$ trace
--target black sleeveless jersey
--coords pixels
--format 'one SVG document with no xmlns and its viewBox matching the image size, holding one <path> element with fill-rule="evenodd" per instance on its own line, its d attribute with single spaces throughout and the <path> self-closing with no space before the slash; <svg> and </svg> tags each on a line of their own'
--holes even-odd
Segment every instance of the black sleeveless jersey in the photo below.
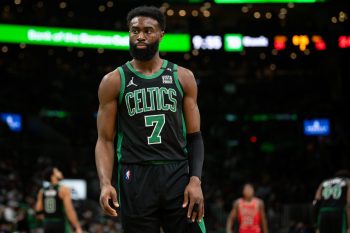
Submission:
<svg viewBox="0 0 350 233">
<path fill-rule="evenodd" d="M 59 196 L 59 185 L 50 185 L 50 186 L 43 188 L 43 202 L 45 218 L 52 219 L 60 219 L 64 220 L 66 216 L 63 201 Z"/>
<path fill-rule="evenodd" d="M 186 160 L 187 156 L 185 148 L 186 144 L 186 129 L 183 114 L 183 91 L 178 78 L 177 69 L 177 65 L 163 59 L 163 64 L 160 70 L 153 74 L 148 76 L 142 74 L 134 69 L 129 61 L 118 69 L 121 78 L 120 93 L 118 99 L 117 129 L 118 127 L 117 147 L 116 149 L 119 163 L 144 163 L 162 161 L 167 161 Z"/>
<path fill-rule="evenodd" d="M 322 182 L 321 187 L 321 208 L 332 208 L 340 210 L 343 210 L 347 202 L 347 189 L 348 191 L 347 182 L 347 178 L 340 177 L 336 177 Z"/>
</svg>

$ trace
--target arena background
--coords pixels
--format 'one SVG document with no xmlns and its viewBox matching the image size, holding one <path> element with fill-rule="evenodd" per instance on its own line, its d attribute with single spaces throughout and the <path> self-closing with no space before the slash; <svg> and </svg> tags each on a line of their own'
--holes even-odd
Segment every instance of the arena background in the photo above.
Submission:
<svg viewBox="0 0 350 233">
<path fill-rule="evenodd" d="M 207 232 L 225 232 L 226 218 L 234 200 L 240 196 L 243 182 L 253 182 L 257 195 L 265 201 L 270 233 L 314 232 L 310 206 L 316 189 L 321 180 L 330 176 L 338 169 L 349 168 L 350 117 L 349 113 L 350 77 L 350 3 L 346 0 L 311 1 L 307 3 L 289 2 L 271 3 L 261 0 L 242 1 L 238 4 L 221 4 L 217 1 L 188 0 L 167 2 L 106 0 L 91 1 L 75 0 L 0 0 L 0 232 L 11 232 L 28 227 L 34 232 L 40 232 L 40 224 L 34 220 L 33 205 L 37 191 L 41 185 L 40 173 L 47 165 L 59 165 L 67 178 L 86 181 L 86 197 L 75 201 L 81 223 L 86 232 L 121 232 L 120 220 L 106 217 L 101 213 L 98 205 L 99 189 L 94 159 L 96 136 L 97 88 L 103 76 L 131 58 L 122 39 L 127 30 L 125 17 L 128 11 L 134 7 L 145 4 L 161 7 L 167 16 L 167 32 L 176 38 L 172 41 L 169 36 L 168 47 L 164 46 L 161 56 L 192 70 L 198 82 L 202 129 L 206 152 L 203 181 L 206 209 Z M 62 35 L 68 35 L 70 29 L 81 29 L 72 33 L 91 35 L 86 41 L 65 42 Z M 93 37 L 94 32 L 87 30 L 101 30 L 105 37 Z M 54 32 L 62 32 L 61 37 L 53 38 Z M 107 36 L 118 32 L 119 37 Z"/>
</svg>

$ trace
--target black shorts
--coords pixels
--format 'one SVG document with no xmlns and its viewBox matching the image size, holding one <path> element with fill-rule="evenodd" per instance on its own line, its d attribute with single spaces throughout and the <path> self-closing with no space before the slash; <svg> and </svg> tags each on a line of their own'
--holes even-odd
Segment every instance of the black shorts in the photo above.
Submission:
<svg viewBox="0 0 350 233">
<path fill-rule="evenodd" d="M 195 222 L 189 222 L 186 217 L 187 209 L 182 207 L 184 196 L 184 190 L 189 181 L 188 168 L 188 161 L 180 161 L 164 164 L 141 165 L 139 164 L 121 164 L 119 171 L 119 185 L 120 203 L 121 217 L 123 228 L 125 233 L 159 233 L 161 226 L 165 233 L 204 233 L 205 229 L 204 222 L 199 223 Z"/>
<path fill-rule="evenodd" d="M 321 233 L 346 233 L 347 228 L 346 219 L 346 215 L 345 211 L 340 211 L 342 210 L 336 211 L 322 211 L 322 208 L 319 215 L 318 224 L 320 232 Z"/>
<path fill-rule="evenodd" d="M 63 220 L 57 219 L 45 219 L 44 222 L 44 233 L 70 233 L 70 227 L 68 221 L 64 219 Z"/>
</svg>

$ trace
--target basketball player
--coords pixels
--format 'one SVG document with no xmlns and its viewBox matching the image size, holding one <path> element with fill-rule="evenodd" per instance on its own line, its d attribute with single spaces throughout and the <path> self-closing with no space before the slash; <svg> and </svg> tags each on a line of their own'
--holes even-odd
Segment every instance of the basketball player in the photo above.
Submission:
<svg viewBox="0 0 350 233">
<path fill-rule="evenodd" d="M 350 233 L 350 179 L 350 173 L 345 170 L 341 170 L 336 173 L 334 177 L 326 180 L 321 183 L 316 193 L 314 203 L 315 212 L 317 217 L 317 227 L 319 233 Z"/>
<path fill-rule="evenodd" d="M 206 232 L 203 220 L 204 210 L 203 196 L 201 186 L 201 175 L 204 156 L 204 148 L 200 128 L 200 116 L 197 104 L 197 87 L 195 79 L 191 71 L 159 57 L 159 44 L 163 39 L 165 27 L 165 18 L 159 8 L 144 6 L 133 9 L 128 13 L 127 20 L 129 31 L 130 53 L 133 59 L 105 76 L 101 82 L 98 93 L 100 102 L 97 119 L 98 137 L 95 151 L 96 157 L 96 164 L 99 177 L 101 190 L 100 201 L 102 209 L 109 215 L 116 216 L 120 213 L 123 227 L 126 233 L 159 233 L 161 225 L 165 233 Z M 117 189 L 111 184 L 112 173 L 114 166 L 114 142 L 115 138 L 119 181 Z"/>
<path fill-rule="evenodd" d="M 70 191 L 68 187 L 63 186 L 59 184 L 59 181 L 63 179 L 63 174 L 58 168 L 54 167 L 49 167 L 43 171 L 43 176 L 44 180 L 50 182 L 50 186 L 42 188 L 38 193 L 37 201 L 35 207 L 38 218 L 44 218 L 44 233 L 70 233 L 70 228 L 67 219 L 68 218 L 74 228 L 76 233 L 81 233 L 82 230 L 80 225 L 72 203 Z"/>
<path fill-rule="evenodd" d="M 255 197 L 254 196 L 254 187 L 249 183 L 244 185 L 243 192 L 243 197 L 239 199 L 234 202 L 233 207 L 228 217 L 227 222 L 226 229 L 226 233 L 233 233 L 234 222 L 238 219 L 239 227 L 239 233 L 268 233 L 267 221 L 266 219 L 263 201 Z"/>
</svg>

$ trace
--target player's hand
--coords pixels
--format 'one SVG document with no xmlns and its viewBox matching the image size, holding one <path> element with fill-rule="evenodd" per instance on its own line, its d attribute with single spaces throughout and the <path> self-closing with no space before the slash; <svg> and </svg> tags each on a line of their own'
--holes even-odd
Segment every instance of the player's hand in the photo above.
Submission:
<svg viewBox="0 0 350 233">
<path fill-rule="evenodd" d="M 350 228 L 348 228 L 347 231 L 347 233 L 350 233 Z"/>
<path fill-rule="evenodd" d="M 110 216 L 118 216 L 118 214 L 116 210 L 119 206 L 119 204 L 117 198 L 117 193 L 114 187 L 110 185 L 106 185 L 101 188 L 100 201 L 101 208 L 103 209 L 104 213 Z"/>
<path fill-rule="evenodd" d="M 184 192 L 184 197 L 183 208 L 189 207 L 188 208 L 187 216 L 193 223 L 197 217 L 199 222 L 201 221 L 204 215 L 204 200 L 202 191 L 201 186 L 201 182 L 198 177 L 192 176 L 189 183 L 186 188 Z"/>
<path fill-rule="evenodd" d="M 82 229 L 80 228 L 76 228 L 75 233 L 83 233 Z"/>
</svg>

